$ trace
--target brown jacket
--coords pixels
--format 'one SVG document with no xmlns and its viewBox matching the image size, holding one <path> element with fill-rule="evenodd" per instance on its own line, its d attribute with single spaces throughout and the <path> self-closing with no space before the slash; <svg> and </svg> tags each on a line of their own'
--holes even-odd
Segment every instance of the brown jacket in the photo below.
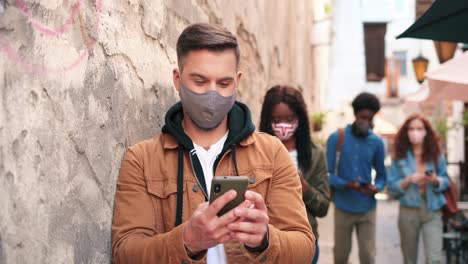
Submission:
<svg viewBox="0 0 468 264">
<path fill-rule="evenodd" d="M 183 213 L 182 224 L 175 227 L 177 192 L 178 140 L 170 134 L 162 134 L 151 139 L 139 143 L 129 148 L 122 163 L 115 199 L 115 208 L 112 229 L 112 239 L 113 259 L 114 263 L 206 263 L 206 257 L 198 261 L 191 260 L 187 255 L 183 244 L 182 235 L 185 224 L 200 203 L 205 202 L 205 197 L 194 175 L 188 152 L 183 153 Z M 225 244 L 226 255 L 229 263 L 310 263 L 314 254 L 315 238 L 312 233 L 301 197 L 301 186 L 297 171 L 282 143 L 274 137 L 261 133 L 252 133 L 235 145 L 239 175 L 249 176 L 249 189 L 263 195 L 267 206 L 270 221 L 269 228 L 269 246 L 262 254 L 254 254 L 247 250 L 240 242 L 232 241 Z M 228 149 L 223 155 L 215 169 L 215 176 L 228 175 L 236 175 L 232 157 L 232 150 Z"/>
</svg>

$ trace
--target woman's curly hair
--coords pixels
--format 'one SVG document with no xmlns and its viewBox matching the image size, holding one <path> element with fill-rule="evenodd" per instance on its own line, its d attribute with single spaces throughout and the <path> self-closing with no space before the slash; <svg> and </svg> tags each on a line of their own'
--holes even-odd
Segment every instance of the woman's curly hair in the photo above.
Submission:
<svg viewBox="0 0 468 264">
<path fill-rule="evenodd" d="M 294 135 L 295 137 L 296 148 L 298 153 L 298 165 L 302 172 L 308 171 L 311 165 L 312 149 L 311 151 L 312 145 L 307 108 L 302 95 L 300 91 L 290 86 L 282 85 L 276 85 L 269 89 L 266 94 L 264 100 L 261 113 L 260 126 L 260 131 L 265 132 L 271 135 L 275 135 L 272 128 L 272 114 L 274 106 L 280 103 L 286 103 L 296 115 L 298 119 L 298 127 Z"/>
<path fill-rule="evenodd" d="M 409 116 L 404 123 L 397 133 L 395 138 L 394 145 L 395 152 L 394 159 L 404 159 L 407 155 L 407 151 L 411 149 L 411 143 L 409 139 L 408 134 L 409 126 L 412 121 L 416 119 L 420 120 L 423 124 L 426 131 L 426 135 L 424 139 L 423 146 L 423 150 L 422 157 L 424 162 L 434 162 L 436 165 L 440 155 L 442 154 L 442 148 L 439 136 L 430 123 L 423 115 L 419 114 L 414 114 Z"/>
</svg>

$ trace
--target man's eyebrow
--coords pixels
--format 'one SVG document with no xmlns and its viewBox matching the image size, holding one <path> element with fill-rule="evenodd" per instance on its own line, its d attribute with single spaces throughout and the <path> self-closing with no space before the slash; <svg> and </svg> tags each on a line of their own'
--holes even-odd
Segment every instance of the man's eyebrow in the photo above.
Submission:
<svg viewBox="0 0 468 264">
<path fill-rule="evenodd" d="M 208 78 L 203 75 L 198 73 L 190 73 L 189 76 L 195 78 L 207 79 Z"/>
<path fill-rule="evenodd" d="M 235 80 L 234 79 L 234 78 L 229 76 L 228 77 L 224 77 L 218 80 L 218 82 L 229 81 Z"/>
</svg>

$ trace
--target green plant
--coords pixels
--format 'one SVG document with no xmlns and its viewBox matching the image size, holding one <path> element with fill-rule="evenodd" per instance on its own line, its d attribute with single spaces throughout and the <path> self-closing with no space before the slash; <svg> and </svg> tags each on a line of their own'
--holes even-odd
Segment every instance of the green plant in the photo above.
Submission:
<svg viewBox="0 0 468 264">
<path fill-rule="evenodd" d="M 314 132 L 315 131 L 320 131 L 325 123 L 327 112 L 315 112 L 310 117 Z"/>
<path fill-rule="evenodd" d="M 327 112 L 316 112 L 311 115 L 311 120 L 313 124 L 321 125 L 322 127 L 325 122 L 326 116 L 327 116 Z"/>
<path fill-rule="evenodd" d="M 463 113 L 463 117 L 461 123 L 460 121 L 460 125 L 465 126 L 467 126 L 468 124 L 468 110 L 464 110 Z"/>
<path fill-rule="evenodd" d="M 454 124 L 449 124 L 448 119 L 447 117 L 443 116 L 444 117 L 439 117 L 437 118 L 432 121 L 434 128 L 439 135 L 442 141 L 445 142 L 446 142 L 448 132 L 455 127 Z"/>
<path fill-rule="evenodd" d="M 463 111 L 463 118 L 459 121 L 453 122 L 449 122 L 448 117 L 439 115 L 439 117 L 433 119 L 432 122 L 434 128 L 439 135 L 442 141 L 446 142 L 448 132 L 453 129 L 457 129 L 468 125 L 468 110 Z"/>
<path fill-rule="evenodd" d="M 332 7 L 331 3 L 326 3 L 324 6 L 324 10 L 326 15 L 330 16 L 332 13 Z"/>
</svg>

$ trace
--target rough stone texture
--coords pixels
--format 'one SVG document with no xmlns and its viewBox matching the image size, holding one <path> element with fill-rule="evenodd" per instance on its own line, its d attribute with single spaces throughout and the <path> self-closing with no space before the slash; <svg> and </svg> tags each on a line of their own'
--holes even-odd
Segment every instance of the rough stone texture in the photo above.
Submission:
<svg viewBox="0 0 468 264">
<path fill-rule="evenodd" d="M 178 36 L 184 27 L 193 22 L 209 22 L 222 24 L 238 35 L 241 45 L 244 77 L 239 89 L 239 98 L 251 107 L 254 119 L 257 123 L 263 95 L 268 87 L 277 83 L 289 83 L 302 88 L 311 109 L 313 100 L 311 72 L 312 59 L 310 43 L 311 1 L 258 0 L 254 1 L 160 0 L 104 0 L 101 12 L 96 12 L 95 4 L 102 0 L 83 0 L 81 9 L 71 25 L 61 34 L 51 33 L 29 23 L 27 16 L 16 7 L 15 1 L 2 2 L 0 14 L 0 263 L 110 263 L 110 234 L 115 186 L 122 157 L 127 147 L 160 132 L 165 111 L 179 99 L 172 85 L 172 70 L 176 63 L 175 44 Z M 59 28 L 70 15 L 74 0 L 27 0 L 26 4 L 32 19 L 52 28 Z M 83 44 L 92 42 L 95 37 L 98 42 L 87 47 Z M 72 65 L 84 53 L 83 61 Z"/>
</svg>

